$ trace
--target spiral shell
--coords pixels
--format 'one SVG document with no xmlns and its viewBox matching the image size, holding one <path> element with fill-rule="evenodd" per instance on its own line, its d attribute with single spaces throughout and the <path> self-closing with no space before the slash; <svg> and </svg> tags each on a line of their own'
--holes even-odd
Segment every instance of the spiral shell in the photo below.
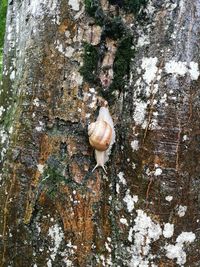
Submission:
<svg viewBox="0 0 200 267">
<path fill-rule="evenodd" d="M 104 172 L 106 173 L 105 163 L 109 160 L 109 156 L 111 152 L 112 147 L 115 142 L 115 133 L 114 124 L 108 108 L 108 104 L 107 101 L 103 100 L 103 105 L 99 110 L 99 114 L 97 118 L 96 122 L 90 124 L 88 128 L 89 141 L 91 145 L 91 146 L 95 148 L 94 152 L 96 161 L 96 166 L 93 168 L 92 173 L 96 168 L 100 167 L 103 168 Z"/>
<path fill-rule="evenodd" d="M 111 142 L 112 136 L 112 129 L 110 125 L 106 122 L 103 120 L 99 120 L 95 122 L 90 124 L 88 128 L 89 141 L 92 147 L 99 151 L 103 151 L 107 150 Z"/>
</svg>

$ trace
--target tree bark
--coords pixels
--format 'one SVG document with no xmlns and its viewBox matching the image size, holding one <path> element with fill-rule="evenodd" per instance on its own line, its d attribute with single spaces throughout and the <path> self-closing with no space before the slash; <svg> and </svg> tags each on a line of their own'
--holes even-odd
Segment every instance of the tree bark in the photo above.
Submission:
<svg viewBox="0 0 200 267">
<path fill-rule="evenodd" d="M 125 1 L 100 1 L 94 15 L 87 7 L 87 1 L 39 1 L 18 0 L 9 2 L 7 18 L 6 39 L 4 49 L 4 68 L 0 99 L 1 172 L 0 177 L 0 252 L 1 266 L 23 267 L 70 266 L 200 266 L 199 236 L 200 222 L 199 174 L 200 170 L 200 105 L 199 70 L 200 2 L 183 0 L 165 1 L 153 0 L 132 10 Z M 108 107 L 115 125 L 116 140 L 107 163 L 107 175 L 101 168 L 91 171 L 95 165 L 94 152 L 89 144 L 87 130 L 88 125 L 96 119 L 102 100 L 108 101 Z M 123 65 L 122 74 L 115 74 Z M 98 54 L 91 59 L 91 53 Z M 115 25 L 113 19 L 119 19 Z"/>
</svg>

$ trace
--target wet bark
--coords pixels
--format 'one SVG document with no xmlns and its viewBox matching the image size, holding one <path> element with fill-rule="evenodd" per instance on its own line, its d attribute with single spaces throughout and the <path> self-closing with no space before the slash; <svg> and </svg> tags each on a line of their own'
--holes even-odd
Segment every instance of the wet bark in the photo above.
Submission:
<svg viewBox="0 0 200 267">
<path fill-rule="evenodd" d="M 3 80 L 1 85 L 0 106 L 1 123 L 0 134 L 1 141 L 0 208 L 0 256 L 1 266 L 136 266 L 200 266 L 199 236 L 200 182 L 200 108 L 199 67 L 200 5 L 199 0 L 151 1 L 135 15 L 121 6 L 122 2 L 111 6 L 105 1 L 101 3 L 104 13 L 110 18 L 117 15 L 122 18 L 125 33 L 114 36 L 104 32 L 107 38 L 102 33 L 106 25 L 98 25 L 92 16 L 86 13 L 84 3 L 67 1 L 36 1 L 32 2 L 24 1 L 10 1 L 8 8 Z M 95 163 L 93 151 L 88 142 L 87 126 L 98 117 L 99 97 L 108 101 L 109 109 L 115 124 L 116 140 L 107 163 L 107 174 L 100 168 L 91 173 Z M 116 77 L 113 72 L 120 45 L 127 34 L 131 39 L 131 48 L 130 53 L 134 52 L 122 81 L 119 79 L 112 88 Z M 98 58 L 94 77 L 88 80 L 83 69 L 84 65 L 84 40 L 103 53 Z M 107 73 L 102 72 L 104 65 L 109 68 Z"/>
</svg>

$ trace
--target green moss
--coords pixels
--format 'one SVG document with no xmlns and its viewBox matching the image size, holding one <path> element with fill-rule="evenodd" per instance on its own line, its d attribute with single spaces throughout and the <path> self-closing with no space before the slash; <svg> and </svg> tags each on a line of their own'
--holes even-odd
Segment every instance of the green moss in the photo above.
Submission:
<svg viewBox="0 0 200 267">
<path fill-rule="evenodd" d="M 4 41 L 5 27 L 6 21 L 7 5 L 7 0 L 2 0 L 0 4 L 0 47 L 3 47 Z"/>
<path fill-rule="evenodd" d="M 101 7 L 100 1 L 98 0 L 85 0 L 85 9 L 88 15 L 94 18 L 95 19 L 95 23 L 98 25 L 103 26 L 105 17 L 105 15 Z"/>
<path fill-rule="evenodd" d="M 130 34 L 129 30 L 125 25 L 121 17 L 119 16 L 112 17 L 104 13 L 101 7 L 100 1 L 96 0 L 85 0 L 85 5 L 86 11 L 89 15 L 95 19 L 95 23 L 101 25 L 103 29 L 101 39 L 101 43 L 105 41 L 106 37 L 115 40 L 119 43 L 114 62 L 113 67 L 114 74 L 113 81 L 109 89 L 109 93 L 115 90 L 122 90 L 126 83 L 129 77 L 131 59 L 134 57 L 134 51 L 132 48 L 132 38 Z M 85 47 L 84 60 L 84 64 L 80 71 L 83 76 L 85 81 L 93 83 L 98 81 L 97 72 L 97 67 L 99 56 L 97 48 L 96 48 L 88 44 Z M 146 5 L 148 0 L 109 0 L 109 3 L 123 9 L 125 12 L 137 14 L 139 15 L 139 11 Z M 104 94 L 108 94 L 108 92 L 102 91 L 102 95 L 105 96 Z"/>
<path fill-rule="evenodd" d="M 97 48 L 87 43 L 84 46 L 83 64 L 83 65 L 80 69 L 80 73 L 83 77 L 86 82 L 91 83 L 95 83 L 95 82 L 97 79 L 96 70 L 97 72 L 98 58 L 99 60 L 98 52 Z"/>
<path fill-rule="evenodd" d="M 48 195 L 47 196 L 53 200 L 53 199 L 58 198 L 65 198 L 65 192 L 64 194 L 61 188 L 66 186 L 69 189 L 73 191 L 74 190 L 79 190 L 79 192 L 85 195 L 87 191 L 86 185 L 77 183 L 72 179 L 70 178 L 70 174 L 66 174 L 67 172 L 66 167 L 68 164 L 66 160 L 64 161 L 60 161 L 60 157 L 55 155 L 51 155 L 47 160 L 45 169 L 42 175 L 42 178 L 40 184 L 40 188 L 41 192 L 43 192 Z"/>
<path fill-rule="evenodd" d="M 107 37 L 111 38 L 115 40 L 122 38 L 126 31 L 124 24 L 121 18 L 122 17 L 113 17 L 115 18 L 107 19 L 104 24 L 104 29 L 103 34 L 106 38 Z"/>
<path fill-rule="evenodd" d="M 134 12 L 132 13 L 137 14 L 142 6 L 145 6 L 147 2 L 147 0 L 124 0 L 124 9 L 129 12 Z"/>
<path fill-rule="evenodd" d="M 17 106 L 15 102 L 14 104 L 10 106 L 10 107 L 5 114 L 5 117 L 4 115 L 2 121 L 5 128 L 5 129 L 9 130 L 13 123 L 13 117 L 14 119 L 17 112 Z"/>
<path fill-rule="evenodd" d="M 116 5 L 123 9 L 127 12 L 134 13 L 136 15 L 140 11 L 141 7 L 146 5 L 147 1 L 148 0 L 109 0 L 109 3 L 113 5 Z"/>
<path fill-rule="evenodd" d="M 2 69 L 3 52 L 4 37 L 5 33 L 6 16 L 7 10 L 7 0 L 1 0 L 0 5 L 0 79 L 1 81 Z"/>
<path fill-rule="evenodd" d="M 59 185 L 64 182 L 65 184 L 66 179 L 62 174 L 60 168 L 55 166 L 48 166 L 45 170 L 43 174 L 43 178 L 41 183 L 44 187 L 45 188 L 45 192 L 52 198 L 54 198 L 58 192 Z"/>
<path fill-rule="evenodd" d="M 113 66 L 114 75 L 113 82 L 110 87 L 111 91 L 112 90 L 116 89 L 121 90 L 124 86 L 128 77 L 127 76 L 129 75 L 131 59 L 134 57 L 134 51 L 132 48 L 132 37 L 130 36 L 125 36 L 121 41 L 117 50 Z"/>
<path fill-rule="evenodd" d="M 94 17 L 95 21 L 96 24 L 102 27 L 104 26 L 104 23 L 106 19 L 106 15 L 104 13 L 102 8 L 100 7 L 99 7 L 96 12 Z"/>
<path fill-rule="evenodd" d="M 96 12 L 99 7 L 99 1 L 97 0 L 86 0 L 84 1 L 85 7 L 85 9 L 89 16 L 90 15 L 92 17 L 94 17 Z"/>
</svg>

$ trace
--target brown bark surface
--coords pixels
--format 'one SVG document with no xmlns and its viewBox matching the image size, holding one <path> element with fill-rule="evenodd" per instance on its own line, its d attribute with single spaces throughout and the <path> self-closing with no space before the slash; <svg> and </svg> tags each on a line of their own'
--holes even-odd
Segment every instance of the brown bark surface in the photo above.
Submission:
<svg viewBox="0 0 200 267">
<path fill-rule="evenodd" d="M 117 14 L 123 18 L 123 23 L 133 39 L 132 43 L 135 53 L 123 87 L 117 87 L 112 91 L 102 86 L 102 62 L 112 66 L 117 53 L 113 43 L 118 47 L 119 39 L 103 40 L 101 34 L 103 26 L 98 26 L 92 17 L 85 13 L 83 2 L 52 1 L 48 0 L 44 2 L 10 1 L 8 9 L 3 81 L 1 85 L 0 106 L 1 171 L 0 178 L 0 267 L 87 266 L 129 266 L 133 267 L 158 266 L 200 266 L 200 253 L 199 249 L 200 237 L 200 109 L 199 68 L 200 0 L 150 1 L 137 16 L 102 1 L 103 12 L 111 17 Z M 95 163 L 93 151 L 88 142 L 87 126 L 97 118 L 100 97 L 108 101 L 110 110 L 115 126 L 116 140 L 107 164 L 107 174 L 100 168 L 91 173 Z M 85 82 L 79 72 L 83 64 L 84 40 L 98 47 L 106 46 L 111 48 L 98 63 L 97 73 L 100 77 L 93 84 Z"/>
</svg>

